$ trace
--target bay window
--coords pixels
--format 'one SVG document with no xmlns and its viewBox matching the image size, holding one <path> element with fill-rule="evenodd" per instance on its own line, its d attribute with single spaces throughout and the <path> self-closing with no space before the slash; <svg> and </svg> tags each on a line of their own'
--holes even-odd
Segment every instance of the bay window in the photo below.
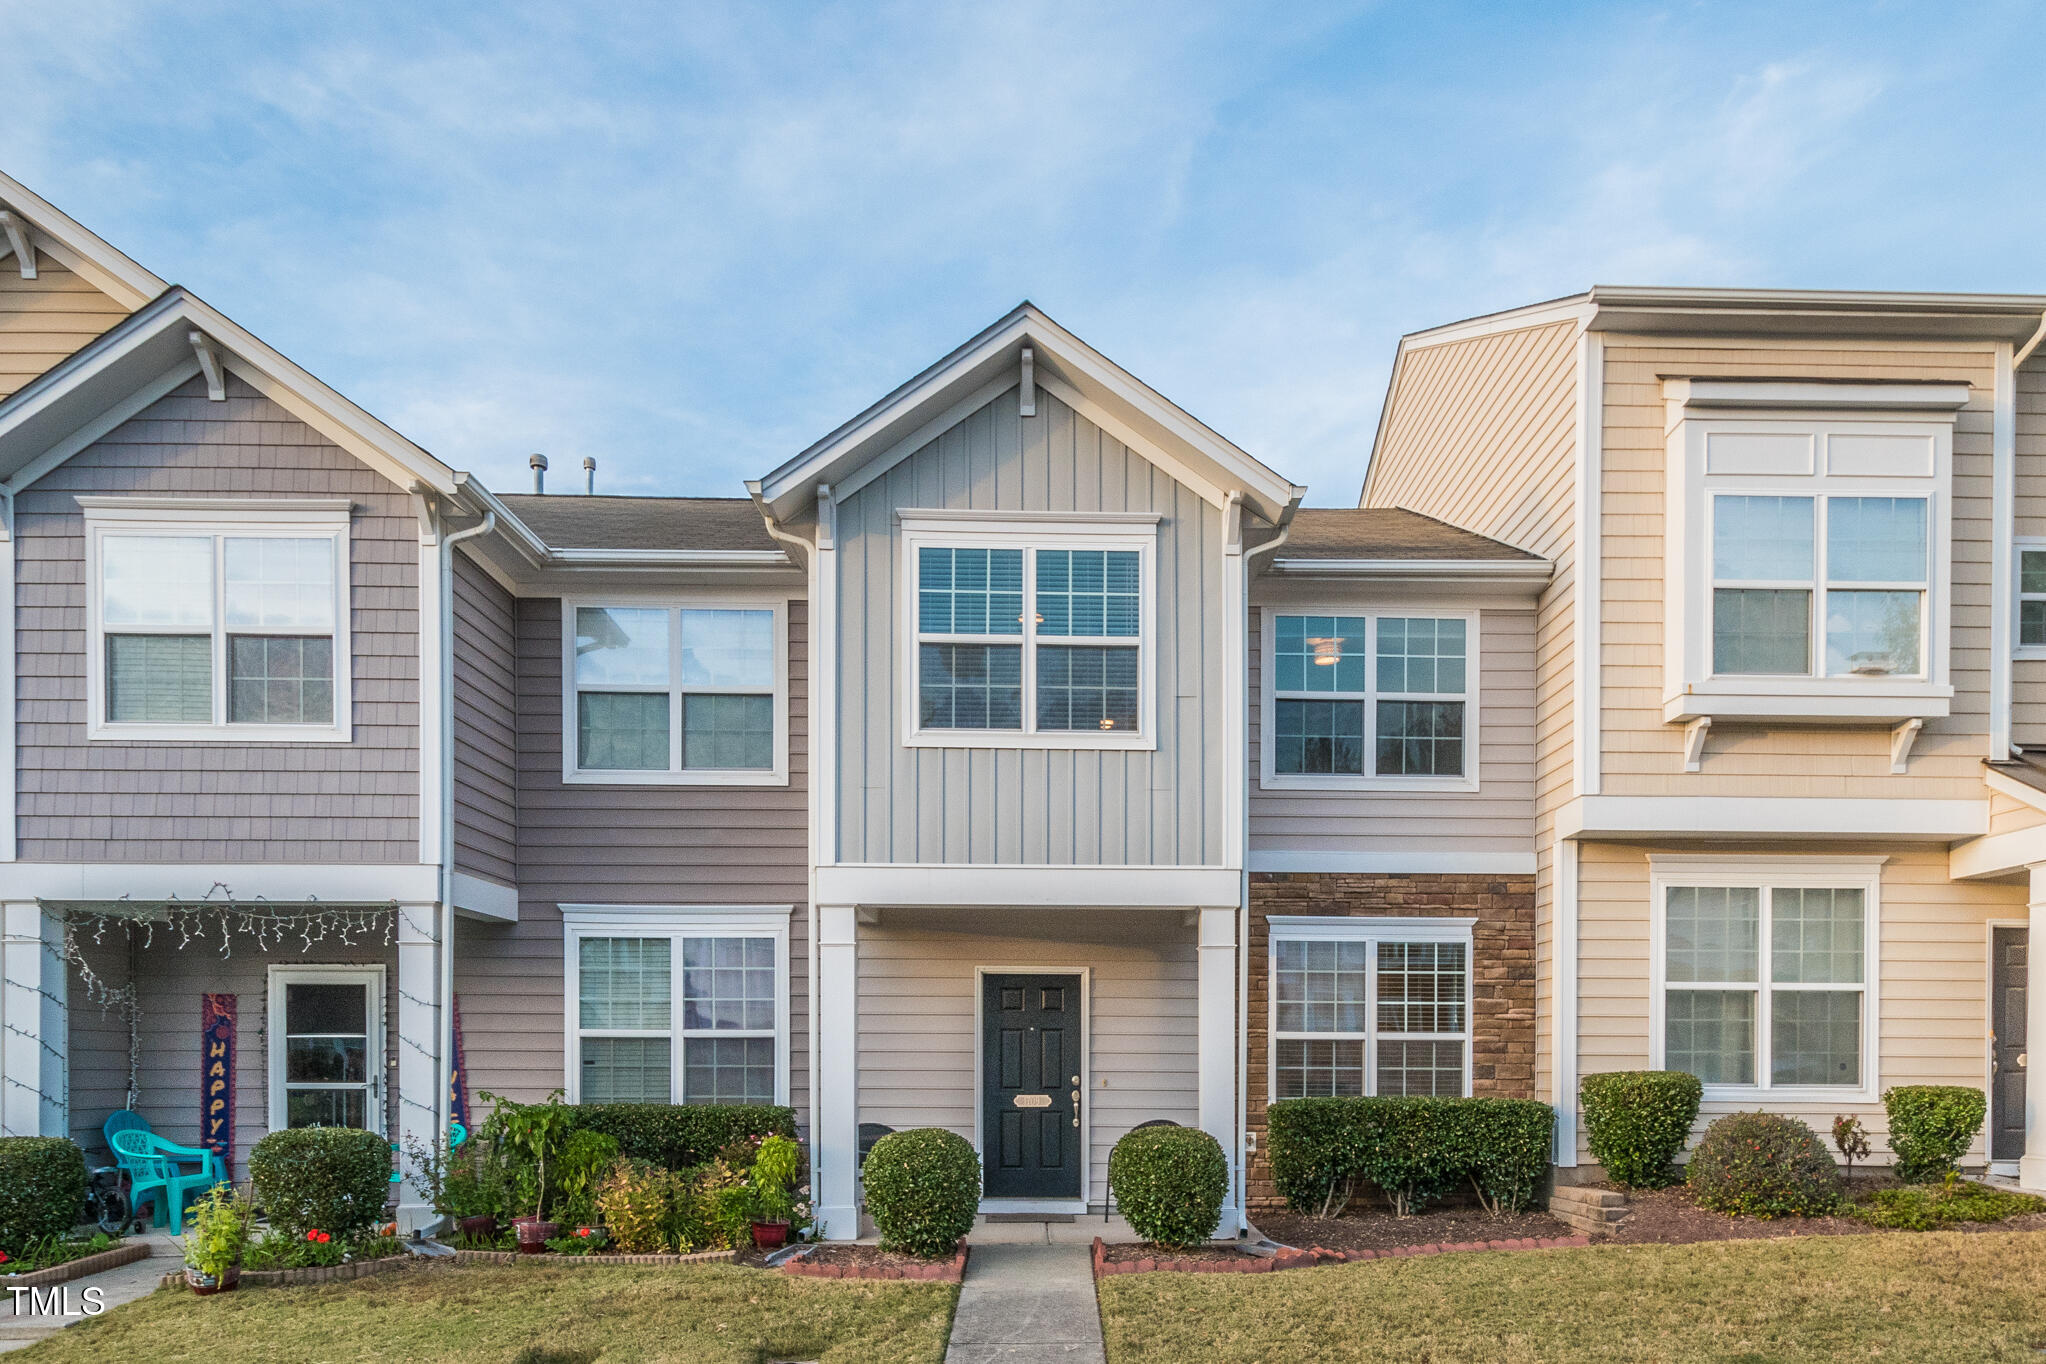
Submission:
<svg viewBox="0 0 2046 1364">
<path fill-rule="evenodd" d="M 1271 917 L 1269 1097 L 1276 1099 L 1349 1095 L 1469 1095 L 1472 918 Z"/>
<path fill-rule="evenodd" d="M 91 605 L 88 679 L 91 738 L 345 741 L 348 737 L 348 503 L 251 499 L 243 502 L 85 496 L 78 499 L 86 511 Z"/>
<path fill-rule="evenodd" d="M 565 602 L 564 775 L 569 781 L 663 783 L 778 783 L 786 780 L 787 701 L 784 615 L 781 603 L 570 602 Z"/>
<path fill-rule="evenodd" d="M 1876 862 L 1818 868 L 1783 864 L 1684 865 L 1684 859 L 1658 859 L 1656 878 L 1657 1066 L 1696 1074 L 1712 1095 L 1724 1098 L 1783 1091 L 1861 1097 L 1874 1092 L 1872 1039 L 1877 881 Z"/>
</svg>

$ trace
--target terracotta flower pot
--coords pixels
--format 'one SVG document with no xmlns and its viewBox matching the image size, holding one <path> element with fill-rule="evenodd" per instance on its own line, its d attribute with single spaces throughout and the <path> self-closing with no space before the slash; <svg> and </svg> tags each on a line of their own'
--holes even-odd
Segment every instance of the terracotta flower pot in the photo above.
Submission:
<svg viewBox="0 0 2046 1364">
<path fill-rule="evenodd" d="M 494 1213 L 461 1218 L 456 1225 L 461 1234 L 472 1239 L 488 1239 L 494 1237 L 498 1230 L 498 1222 Z"/>
<path fill-rule="evenodd" d="M 514 1221 L 518 1250 L 521 1254 L 538 1254 L 547 1253 L 546 1242 L 561 1235 L 561 1224 L 551 1221 L 543 1221 L 532 1218 L 522 1218 Z"/>
<path fill-rule="evenodd" d="M 791 1225 L 785 1221 L 776 1221 L 766 1222 L 756 1221 L 751 1224 L 752 1235 L 756 1248 L 765 1251 L 779 1248 L 786 1242 Z"/>
<path fill-rule="evenodd" d="M 219 1278 L 203 1273 L 196 1268 L 188 1265 L 185 1269 L 186 1281 L 196 1295 L 204 1296 L 233 1290 L 238 1287 L 239 1266 L 228 1267 Z"/>
</svg>

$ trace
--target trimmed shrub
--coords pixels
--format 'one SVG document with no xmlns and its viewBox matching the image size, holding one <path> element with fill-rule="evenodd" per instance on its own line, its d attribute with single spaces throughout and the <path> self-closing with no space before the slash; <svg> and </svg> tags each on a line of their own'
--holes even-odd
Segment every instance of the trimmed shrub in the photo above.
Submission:
<svg viewBox="0 0 2046 1364">
<path fill-rule="evenodd" d="M 1703 1088 L 1698 1077 L 1679 1071 L 1634 1071 L 1585 1075 L 1580 1086 L 1590 1152 L 1613 1183 L 1627 1187 L 1653 1188 L 1676 1182 L 1672 1167 L 1698 1114 Z"/>
<path fill-rule="evenodd" d="M 1109 1185 L 1119 1211 L 1144 1241 L 1173 1249 L 1196 1245 L 1214 1235 L 1230 1183 L 1227 1159 L 1217 1140 L 1200 1128 L 1160 1127 L 1129 1131 L 1112 1148 L 1108 1171 Z"/>
<path fill-rule="evenodd" d="M 1339 1215 L 1363 1182 L 1383 1190 L 1401 1215 L 1417 1210 L 1468 1181 L 1489 1210 L 1528 1207 L 1546 1177 L 1554 1115 L 1549 1105 L 1529 1100 L 1387 1096 L 1301 1099 L 1275 1102 L 1268 1108 L 1269 1162 L 1275 1184 L 1294 1211 L 1322 1215 Z"/>
<path fill-rule="evenodd" d="M 1840 1177 L 1833 1158 L 1811 1127 L 1793 1117 L 1763 1112 L 1742 1112 L 1719 1117 L 1708 1128 L 1686 1166 L 1686 1180 L 1700 1206 L 1724 1213 L 1765 1219 L 1786 1216 L 1820 1216 L 1837 1210 L 1840 1202 Z"/>
<path fill-rule="evenodd" d="M 575 1105 L 572 1125 L 575 1130 L 603 1133 L 616 1139 L 622 1157 L 650 1162 L 671 1170 L 691 1169 L 708 1163 L 733 1143 L 775 1135 L 796 1136 L 794 1109 L 772 1105 L 618 1104 Z"/>
<path fill-rule="evenodd" d="M 678 1187 L 685 1179 L 644 1161 L 620 1160 L 605 1177 L 595 1200 L 610 1239 L 625 1254 L 643 1254 L 663 1252 L 672 1245 L 670 1227 Z"/>
<path fill-rule="evenodd" d="M 1889 1143 L 1897 1158 L 1896 1174 L 1907 1183 L 1933 1182 L 1956 1168 L 1986 1118 L 1986 1100 L 1982 1090 L 1967 1087 L 1923 1085 L 1894 1087 L 1884 1092 L 1883 1101 L 1888 1119 Z"/>
<path fill-rule="evenodd" d="M 344 1127 L 314 1127 L 274 1131 L 259 1140 L 250 1152 L 249 1167 L 259 1201 L 273 1224 L 295 1234 L 321 1229 L 340 1239 L 354 1236 L 381 1220 L 390 1190 L 391 1154 L 386 1139 L 372 1132 Z"/>
<path fill-rule="evenodd" d="M 88 1179 L 82 1151 L 72 1140 L 57 1137 L 0 1137 L 0 1250 L 18 1258 L 31 1242 L 68 1233 L 79 1223 Z"/>
<path fill-rule="evenodd" d="M 903 1131 L 882 1137 L 872 1148 L 862 1168 L 867 1208 L 881 1234 L 883 1247 L 930 1258 L 948 1255 L 972 1227 L 982 1189 L 979 1157 L 965 1139 L 947 1130 L 928 1128 Z"/>
</svg>

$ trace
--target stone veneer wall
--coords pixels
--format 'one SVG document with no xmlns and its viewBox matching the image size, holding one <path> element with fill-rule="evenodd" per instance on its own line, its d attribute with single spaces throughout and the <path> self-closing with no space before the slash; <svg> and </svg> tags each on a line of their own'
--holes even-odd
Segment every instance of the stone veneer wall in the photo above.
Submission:
<svg viewBox="0 0 2046 1364">
<path fill-rule="evenodd" d="M 1400 917 L 1473 916 L 1473 986 L 1472 1093 L 1477 1096 L 1533 1098 L 1536 995 L 1534 953 L 1535 885 L 1532 876 L 1355 874 L 1349 873 L 1253 873 L 1250 878 L 1248 1126 L 1258 1139 L 1248 1178 L 1248 1201 L 1252 1210 L 1279 1206 L 1266 1163 L 1266 1097 L 1268 1093 L 1269 915 Z"/>
</svg>

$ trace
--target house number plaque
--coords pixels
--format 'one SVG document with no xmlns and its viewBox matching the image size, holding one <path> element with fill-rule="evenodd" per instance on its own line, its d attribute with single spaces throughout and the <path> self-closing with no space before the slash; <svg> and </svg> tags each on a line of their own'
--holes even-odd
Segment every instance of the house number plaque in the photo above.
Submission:
<svg viewBox="0 0 2046 1364">
<path fill-rule="evenodd" d="M 1014 1096 L 1013 1103 L 1015 1107 L 1029 1109 L 1044 1109 L 1052 1106 L 1052 1097 L 1047 1094 L 1019 1094 Z"/>
</svg>

